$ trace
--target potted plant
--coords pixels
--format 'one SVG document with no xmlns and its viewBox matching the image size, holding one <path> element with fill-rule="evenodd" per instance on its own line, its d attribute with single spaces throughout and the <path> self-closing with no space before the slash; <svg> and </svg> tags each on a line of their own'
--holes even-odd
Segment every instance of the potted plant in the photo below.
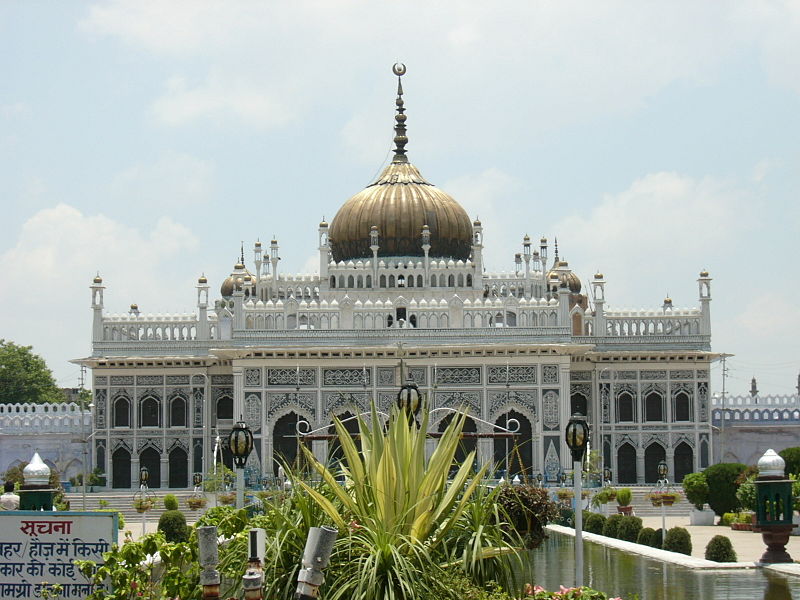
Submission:
<svg viewBox="0 0 800 600">
<path fill-rule="evenodd" d="M 140 513 L 144 513 L 148 511 L 153 508 L 155 502 L 153 498 L 145 497 L 138 497 L 134 499 L 133 506 L 136 511 Z"/>
<path fill-rule="evenodd" d="M 616 493 L 616 498 L 618 506 L 617 511 L 622 514 L 628 515 L 632 515 L 632 508 L 630 504 L 632 500 L 632 492 L 630 488 L 619 488 Z"/>
<path fill-rule="evenodd" d="M 694 506 L 690 512 L 690 525 L 698 525 L 709 526 L 714 524 L 714 513 L 712 510 L 703 508 L 708 500 L 709 490 L 708 484 L 704 473 L 699 472 L 686 475 L 683 480 L 682 485 L 686 498 Z"/>
<path fill-rule="evenodd" d="M 752 531 L 752 525 L 753 513 L 746 512 L 742 512 L 737 515 L 737 519 L 731 523 L 731 529 L 738 531 Z"/>
<path fill-rule="evenodd" d="M 187 505 L 192 511 L 206 507 L 207 499 L 203 496 L 191 496 L 185 500 Z"/>
<path fill-rule="evenodd" d="M 571 500 L 574 496 L 574 490 L 567 488 L 562 488 L 557 490 L 556 494 L 559 500 L 564 501 Z"/>
<path fill-rule="evenodd" d="M 235 503 L 236 499 L 236 494 L 233 492 L 228 492 L 219 494 L 218 499 L 221 504 L 226 505 L 231 505 Z"/>
<path fill-rule="evenodd" d="M 649 500 L 654 507 L 658 507 L 662 506 L 663 502 L 663 494 L 660 492 L 651 492 L 646 495 L 646 499 Z"/>
<path fill-rule="evenodd" d="M 671 506 L 680 501 L 682 496 L 679 493 L 668 491 L 660 493 L 661 499 L 661 503 L 665 506 Z"/>
</svg>

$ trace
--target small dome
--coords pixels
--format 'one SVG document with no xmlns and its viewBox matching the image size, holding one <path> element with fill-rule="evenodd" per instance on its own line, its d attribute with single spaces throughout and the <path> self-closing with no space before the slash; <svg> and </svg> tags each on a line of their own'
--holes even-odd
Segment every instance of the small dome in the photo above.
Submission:
<svg viewBox="0 0 800 600">
<path fill-rule="evenodd" d="M 704 278 L 707 277 L 709 277 L 709 272 L 706 270 L 702 270 L 699 275 Z"/>
<path fill-rule="evenodd" d="M 37 452 L 36 452 L 29 463 L 23 470 L 23 478 L 26 485 L 48 485 L 51 472 L 50 468 L 46 465 Z"/>
<path fill-rule="evenodd" d="M 599 272 L 598 272 L 594 275 L 594 279 L 599 280 L 604 278 L 604 277 L 603 273 Z"/>
<path fill-rule="evenodd" d="M 548 272 L 547 276 L 549 280 L 559 279 L 560 283 L 559 287 L 568 287 L 572 293 L 576 294 L 580 292 L 582 287 L 580 280 L 576 274 L 570 270 L 568 270 L 568 262 L 562 260 L 557 263 L 555 267 Z"/>
<path fill-rule="evenodd" d="M 206 284 L 209 282 L 204 274 L 198 278 L 198 284 Z"/>
<path fill-rule="evenodd" d="M 768 449 L 760 459 L 757 464 L 760 476 L 785 477 L 785 460 L 772 449 Z"/>
<path fill-rule="evenodd" d="M 328 223 L 324 220 L 320 222 L 319 227 L 322 228 L 326 228 L 328 227 Z"/>
<path fill-rule="evenodd" d="M 475 219 L 473 223 L 474 226 L 479 227 L 481 226 L 481 221 L 479 219 Z"/>
<path fill-rule="evenodd" d="M 540 244 L 544 245 L 547 244 L 547 238 L 543 237 L 540 240 Z"/>
<path fill-rule="evenodd" d="M 255 247 L 257 248 L 261 248 L 262 244 L 259 239 L 255 243 Z"/>
<path fill-rule="evenodd" d="M 130 310 L 133 311 L 138 311 L 139 309 L 138 304 L 134 303 L 133 302 L 130 306 Z"/>
<path fill-rule="evenodd" d="M 103 280 L 99 273 L 94 277 L 93 282 L 95 284 L 102 284 Z"/>
</svg>

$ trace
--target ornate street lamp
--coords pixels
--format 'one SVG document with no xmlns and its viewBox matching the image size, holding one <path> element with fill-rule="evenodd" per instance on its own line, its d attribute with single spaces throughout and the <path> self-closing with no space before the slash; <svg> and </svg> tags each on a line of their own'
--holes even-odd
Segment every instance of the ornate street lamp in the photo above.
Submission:
<svg viewBox="0 0 800 600">
<path fill-rule="evenodd" d="M 240 420 L 234 426 L 228 438 L 228 442 L 236 471 L 236 494 L 237 498 L 236 503 L 237 508 L 243 508 L 244 490 L 244 469 L 245 465 L 254 445 L 253 436 L 252 432 L 246 423 Z"/>
<path fill-rule="evenodd" d="M 140 488 L 147 488 L 148 484 L 149 476 L 149 471 L 146 466 L 141 466 L 139 473 L 139 484 Z"/>
<path fill-rule="evenodd" d="M 612 481 L 612 471 L 609 467 L 605 467 L 603 473 L 604 480 L 606 484 L 610 486 Z"/>
<path fill-rule="evenodd" d="M 668 465 L 665 460 L 661 460 L 657 466 L 657 471 L 659 479 L 656 488 L 660 493 L 667 494 L 669 486 L 667 477 L 668 475 Z M 665 519 L 666 514 L 665 511 L 665 505 L 662 497 L 660 505 L 661 505 L 662 526 L 661 530 L 662 534 L 662 548 L 664 544 L 666 532 Z"/>
<path fill-rule="evenodd" d="M 564 473 L 563 469 L 559 477 L 561 484 L 562 488 L 566 482 L 567 476 L 565 471 Z"/>
<path fill-rule="evenodd" d="M 537 474 L 536 479 L 538 483 L 539 487 L 542 487 L 543 476 L 541 472 Z"/>
<path fill-rule="evenodd" d="M 658 463 L 657 470 L 660 479 L 665 485 L 668 473 L 668 466 L 665 460 L 662 460 Z"/>
<path fill-rule="evenodd" d="M 199 472 L 195 472 L 193 475 L 193 484 L 195 487 L 199 487 L 202 483 L 203 479 L 203 475 Z"/>
<path fill-rule="evenodd" d="M 398 408 L 406 414 L 409 421 L 416 418 L 421 407 L 421 396 L 418 387 L 411 377 L 408 377 L 407 381 L 400 389 L 397 396 L 397 402 Z"/>
<path fill-rule="evenodd" d="M 575 526 L 576 578 L 576 587 L 581 587 L 583 583 L 583 556 L 582 533 L 582 500 L 581 496 L 582 464 L 583 458 L 589 439 L 589 428 L 584 416 L 579 413 L 575 413 L 567 424 L 565 433 L 567 445 L 572 453 L 573 465 L 574 498 L 575 504 L 574 514 Z"/>
</svg>

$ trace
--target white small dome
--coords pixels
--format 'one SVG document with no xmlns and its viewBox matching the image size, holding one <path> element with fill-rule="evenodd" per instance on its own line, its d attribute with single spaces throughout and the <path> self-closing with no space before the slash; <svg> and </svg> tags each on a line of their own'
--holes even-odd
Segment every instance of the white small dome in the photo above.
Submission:
<svg viewBox="0 0 800 600">
<path fill-rule="evenodd" d="M 768 449 L 760 459 L 757 464 L 759 471 L 759 476 L 772 476 L 785 477 L 785 460 L 772 449 Z"/>
<path fill-rule="evenodd" d="M 23 470 L 23 478 L 26 485 L 48 485 L 51 471 L 41 458 L 38 452 L 35 452 L 34 455 L 29 463 Z"/>
</svg>

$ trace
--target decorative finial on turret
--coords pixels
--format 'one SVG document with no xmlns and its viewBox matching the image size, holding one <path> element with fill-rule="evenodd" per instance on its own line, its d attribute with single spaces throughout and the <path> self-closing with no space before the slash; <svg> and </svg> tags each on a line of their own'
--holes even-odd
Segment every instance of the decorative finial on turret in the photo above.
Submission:
<svg viewBox="0 0 800 600">
<path fill-rule="evenodd" d="M 244 265 L 244 256 L 243 245 L 243 241 L 241 241 L 240 263 L 240 264 Z"/>
<path fill-rule="evenodd" d="M 396 123 L 394 140 L 395 146 L 395 153 L 392 162 L 397 163 L 408 163 L 405 147 L 408 141 L 405 124 L 406 118 L 404 106 L 404 102 L 402 98 L 403 92 L 401 78 L 406 72 L 406 68 L 404 64 L 400 63 L 394 63 L 392 71 L 398 78 L 398 86 L 396 103 L 397 111 L 395 118 Z"/>
<path fill-rule="evenodd" d="M 554 267 L 557 267 L 559 262 L 559 256 L 558 245 L 557 236 L 554 240 Z"/>
</svg>

